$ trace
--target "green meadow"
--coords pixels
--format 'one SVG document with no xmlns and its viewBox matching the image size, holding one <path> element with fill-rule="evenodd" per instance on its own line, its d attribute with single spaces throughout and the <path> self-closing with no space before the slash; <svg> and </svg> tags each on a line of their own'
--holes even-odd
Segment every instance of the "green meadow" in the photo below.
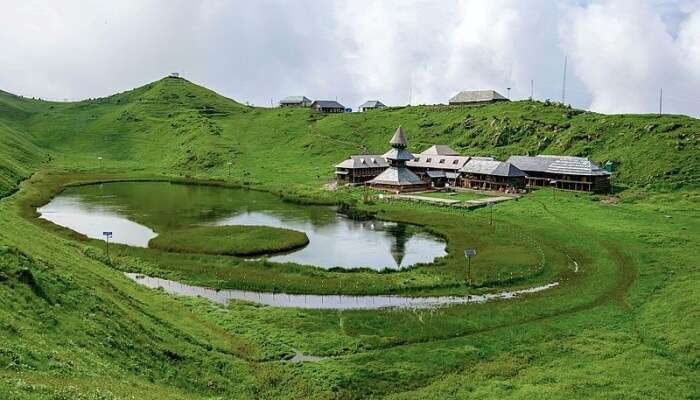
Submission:
<svg viewBox="0 0 700 400">
<path fill-rule="evenodd" d="M 685 116 L 603 115 L 547 103 L 526 101 L 474 107 L 424 106 L 325 116 L 302 109 L 265 109 L 245 106 L 182 79 L 167 78 L 114 96 L 73 103 L 53 103 L 0 94 L 0 399 L 222 399 L 226 398 L 403 399 L 573 399 L 694 399 L 700 397 L 700 290 L 700 162 L 700 121 Z M 226 240 L 249 232 L 218 233 L 219 228 L 179 227 L 170 233 L 156 222 L 167 250 L 116 245 L 108 258 L 102 243 L 37 218 L 35 209 L 75 185 L 130 180 L 159 181 L 225 186 L 270 192 L 291 204 L 332 205 L 362 215 L 420 226 L 447 240 L 448 256 L 401 271 L 332 270 L 215 254 L 259 241 Z M 616 198 L 545 189 L 487 208 L 469 210 L 396 200 L 387 201 L 354 189 L 325 190 L 336 163 L 356 152 L 382 153 L 399 123 L 407 131 L 410 151 L 417 152 L 437 142 L 469 155 L 552 154 L 588 155 L 597 162 L 614 161 Z M 333 311 L 275 308 L 234 300 L 225 307 L 202 299 L 178 297 L 141 286 L 122 275 L 125 270 L 209 287 L 296 293 L 442 295 L 481 294 L 558 282 L 555 288 L 517 298 L 423 310 L 353 310 Z M 481 249 L 472 264 L 473 282 L 468 284 L 462 250 L 470 245 Z M 292 362 L 297 353 L 319 357 L 311 362 Z"/>
<path fill-rule="evenodd" d="M 305 233 L 287 229 L 275 228 L 264 226 L 231 226 L 221 227 L 201 226 L 166 232 L 149 241 L 150 247 L 167 251 L 202 254 L 245 256 L 265 254 L 293 250 L 305 246 L 309 241 Z"/>
</svg>

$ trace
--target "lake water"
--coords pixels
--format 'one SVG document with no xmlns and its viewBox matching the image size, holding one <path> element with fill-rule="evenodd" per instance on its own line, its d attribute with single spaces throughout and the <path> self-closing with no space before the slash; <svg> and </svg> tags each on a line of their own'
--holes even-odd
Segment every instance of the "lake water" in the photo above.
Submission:
<svg viewBox="0 0 700 400">
<path fill-rule="evenodd" d="M 176 184 L 165 182 L 118 182 L 68 188 L 45 205 L 37 210 L 42 218 L 96 239 L 103 239 L 102 232 L 109 231 L 113 233 L 112 242 L 143 247 L 158 233 L 198 225 L 262 225 L 291 229 L 305 232 L 311 241 L 305 248 L 286 254 L 272 255 L 267 259 L 274 262 L 291 262 L 328 268 L 338 267 L 347 268 L 398 269 L 421 263 L 430 263 L 436 258 L 446 255 L 446 245 L 444 241 L 415 226 L 376 220 L 356 221 L 339 214 L 334 207 L 298 205 L 285 202 L 275 195 L 262 192 L 212 186 Z"/>
<path fill-rule="evenodd" d="M 517 290 L 464 296 L 447 296 L 411 297 L 392 295 L 315 295 L 274 293 L 237 290 L 220 290 L 183 284 L 175 281 L 131 273 L 124 274 L 136 282 L 150 288 L 161 289 L 168 293 L 177 295 L 201 297 L 225 305 L 231 300 L 238 300 L 276 307 L 335 310 L 365 310 L 390 308 L 409 309 L 423 309 L 441 307 L 458 304 L 477 303 L 482 303 L 495 300 L 506 300 L 515 298 L 528 294 L 540 292 L 556 287 L 559 283 L 555 282 L 539 286 Z"/>
</svg>

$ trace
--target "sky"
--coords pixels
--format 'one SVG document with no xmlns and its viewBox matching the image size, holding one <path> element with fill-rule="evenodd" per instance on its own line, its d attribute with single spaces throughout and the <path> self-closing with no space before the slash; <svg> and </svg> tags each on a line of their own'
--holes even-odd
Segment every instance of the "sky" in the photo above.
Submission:
<svg viewBox="0 0 700 400">
<path fill-rule="evenodd" d="M 660 92 L 663 88 L 663 112 L 700 116 L 700 0 L 447 0 L 433 1 L 411 0 L 246 0 L 123 0 L 110 2 L 93 0 L 0 0 L 0 89 L 25 96 L 57 100 L 102 97 L 149 83 L 173 72 L 243 103 L 266 107 L 289 95 L 304 95 L 313 99 L 335 99 L 353 109 L 366 100 L 379 100 L 389 105 L 446 103 L 459 90 L 493 89 L 516 100 L 530 97 L 531 86 L 536 99 L 564 100 L 576 107 L 607 113 L 658 113 Z M 566 63 L 566 87 L 562 91 L 565 59 Z"/>
</svg>

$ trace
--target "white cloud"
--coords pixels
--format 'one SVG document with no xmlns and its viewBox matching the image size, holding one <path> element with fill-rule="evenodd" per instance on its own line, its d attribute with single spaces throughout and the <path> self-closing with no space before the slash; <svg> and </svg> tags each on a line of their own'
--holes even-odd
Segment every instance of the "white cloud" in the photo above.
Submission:
<svg viewBox="0 0 700 400">
<path fill-rule="evenodd" d="M 383 1 L 243 1 L 129 0 L 107 3 L 99 1 L 0 0 L 0 88 L 24 95 L 57 98 L 78 98 L 103 96 L 154 80 L 172 71 L 183 71 L 186 77 L 236 99 L 264 106 L 286 95 L 301 94 L 316 98 L 336 98 L 352 108 L 372 97 L 390 104 L 407 104 L 410 90 L 413 104 L 444 102 L 458 89 L 492 88 L 504 93 L 511 86 L 513 99 L 528 97 L 532 78 L 537 98 L 560 99 L 563 56 L 568 54 L 570 69 L 567 100 L 578 106 L 605 112 L 651 112 L 657 109 L 658 88 L 664 87 L 667 111 L 700 114 L 700 76 L 700 0 L 654 1 L 515 0 Z"/>
<path fill-rule="evenodd" d="M 678 39 L 673 37 L 657 12 L 642 2 L 623 0 L 574 8 L 569 11 L 562 26 L 563 45 L 572 60 L 573 71 L 592 95 L 591 108 L 608 112 L 650 112 L 658 109 L 659 88 L 664 88 L 673 109 L 677 111 L 693 112 L 692 107 L 674 103 L 673 96 L 692 87 L 699 88 L 697 72 L 700 64 L 689 56 L 695 53 L 698 39 L 695 31 L 697 23 L 691 18 L 682 23 Z"/>
</svg>

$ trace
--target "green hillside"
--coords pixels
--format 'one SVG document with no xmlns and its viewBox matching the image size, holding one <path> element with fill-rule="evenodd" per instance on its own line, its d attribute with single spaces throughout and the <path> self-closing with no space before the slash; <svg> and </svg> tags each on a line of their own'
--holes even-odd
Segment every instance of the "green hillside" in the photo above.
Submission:
<svg viewBox="0 0 700 400">
<path fill-rule="evenodd" d="M 583 398 L 695 399 L 700 391 L 699 312 L 700 196 L 700 121 L 686 116 L 602 115 L 539 102 L 522 101 L 475 107 L 420 106 L 338 115 L 320 115 L 305 109 L 268 109 L 248 107 L 182 79 L 168 78 L 110 97 L 73 103 L 44 102 L 0 92 L 0 399 L 210 399 L 247 398 L 320 399 Z M 478 293 L 508 289 L 508 285 L 478 288 L 444 282 L 459 269 L 466 236 L 491 228 L 485 208 L 471 212 L 402 202 L 361 204 L 361 191 L 321 189 L 333 176 L 333 164 L 357 152 L 382 153 L 398 124 L 405 128 L 412 152 L 440 142 L 470 155 L 553 154 L 586 155 L 599 162 L 611 160 L 618 166 L 614 182 L 627 188 L 618 202 L 590 195 L 542 190 L 497 206 L 497 227 L 482 238 L 494 238 L 509 229 L 525 233 L 539 243 L 548 271 L 535 279 L 561 279 L 557 289 L 521 298 L 433 310 L 326 311 L 273 308 L 238 301 L 225 308 L 198 298 L 180 299 L 135 284 L 119 271 L 125 261 L 157 273 L 153 260 L 134 250 L 128 257 L 108 259 L 100 244 L 35 218 L 34 209 L 69 184 L 136 179 L 175 179 L 249 186 L 281 194 L 297 202 L 341 202 L 384 219 L 425 225 L 448 236 L 451 255 L 444 263 L 392 273 L 326 271 L 297 265 L 280 267 L 241 262 L 209 264 L 210 283 L 276 277 L 286 288 L 320 280 L 326 285 L 318 291 L 368 291 L 385 284 L 394 292 L 410 294 L 426 281 L 448 294 Z M 171 253 L 157 261 L 184 270 L 192 265 L 195 256 Z M 297 351 L 325 358 L 316 362 L 288 363 Z"/>
<path fill-rule="evenodd" d="M 332 166 L 350 154 L 361 152 L 381 153 L 386 150 L 389 136 L 398 125 L 403 125 L 409 135 L 410 150 L 417 152 L 434 143 L 448 144 L 464 154 L 494 156 L 504 159 L 513 154 L 565 154 L 589 157 L 598 162 L 612 160 L 617 168 L 616 180 L 620 184 L 638 187 L 697 187 L 700 176 L 700 120 L 683 116 L 663 115 L 604 115 L 572 109 L 549 103 L 523 101 L 474 107 L 422 106 L 386 109 L 372 112 L 322 116 L 305 109 L 268 109 L 247 107 L 182 79 L 168 78 L 107 98 L 75 103 L 54 103 L 19 99 L 4 93 L 0 93 L 0 115 L 19 124 L 40 148 L 50 151 L 62 166 L 91 165 L 98 157 L 134 168 L 159 167 L 180 173 L 222 175 L 229 161 L 234 162 L 233 173 L 236 178 L 264 184 L 271 171 L 290 183 L 316 184 L 332 177 Z"/>
</svg>

